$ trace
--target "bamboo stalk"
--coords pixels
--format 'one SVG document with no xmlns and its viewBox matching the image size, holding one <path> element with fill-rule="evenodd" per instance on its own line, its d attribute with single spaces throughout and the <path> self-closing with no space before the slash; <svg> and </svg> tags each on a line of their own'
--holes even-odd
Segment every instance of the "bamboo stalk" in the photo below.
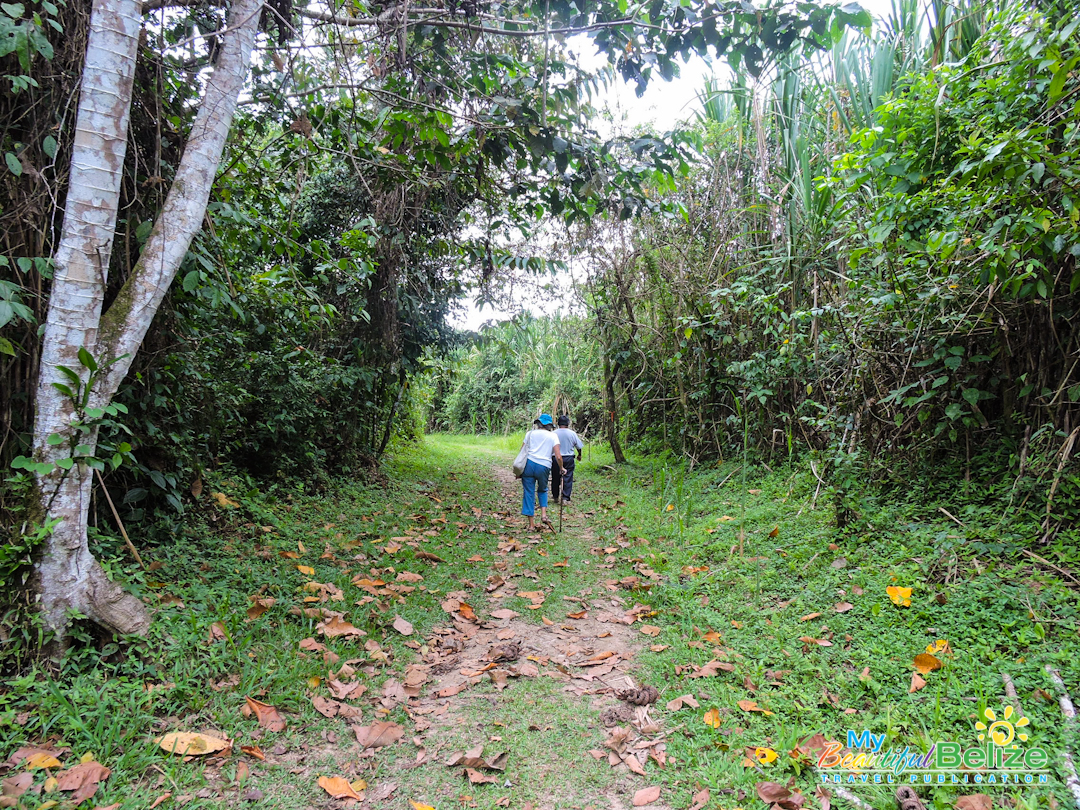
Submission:
<svg viewBox="0 0 1080 810">
<path fill-rule="evenodd" d="M 1059 672 L 1047 663 L 1045 669 L 1059 692 L 1059 704 L 1065 719 L 1066 732 L 1075 731 L 1076 725 L 1076 711 Z M 1065 782 L 1073 796 L 1076 806 L 1080 810 L 1080 779 L 1077 774 L 1072 755 L 1066 744 L 1061 751 L 1061 759 L 1065 773 Z M 1071 735 L 1067 733 L 1065 739 L 1069 739 Z"/>
<path fill-rule="evenodd" d="M 95 469 L 101 488 L 104 493 L 112 514 L 121 532 L 123 538 L 128 548 L 141 568 L 145 571 L 146 567 L 138 551 L 131 541 L 128 535 L 99 470 Z"/>
</svg>

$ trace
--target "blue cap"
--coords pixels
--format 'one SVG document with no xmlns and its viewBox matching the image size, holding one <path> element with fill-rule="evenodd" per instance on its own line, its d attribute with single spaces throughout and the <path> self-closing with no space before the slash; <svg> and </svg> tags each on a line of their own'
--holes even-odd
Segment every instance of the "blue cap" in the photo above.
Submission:
<svg viewBox="0 0 1080 810">
<path fill-rule="evenodd" d="M 553 423 L 552 417 L 548 414 L 545 413 L 540 415 L 537 421 L 542 425 L 552 425 Z"/>
</svg>

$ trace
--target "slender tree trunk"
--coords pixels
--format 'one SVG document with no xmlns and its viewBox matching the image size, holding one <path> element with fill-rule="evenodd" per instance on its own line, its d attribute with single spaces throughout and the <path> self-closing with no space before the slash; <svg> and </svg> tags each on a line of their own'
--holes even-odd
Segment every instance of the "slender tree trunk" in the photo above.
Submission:
<svg viewBox="0 0 1080 810">
<path fill-rule="evenodd" d="M 94 0 L 86 61 L 84 66 L 62 236 L 55 257 L 55 272 L 43 342 L 34 431 L 34 454 L 37 461 L 57 461 L 71 455 L 67 443 L 49 445 L 49 435 L 73 436 L 72 421 L 87 420 L 84 408 L 53 383 L 74 387 L 59 368 L 64 366 L 80 375 L 82 390 L 89 386 L 85 408 L 104 408 L 114 396 L 201 222 L 240 92 L 246 79 L 262 0 L 238 0 L 232 5 L 218 58 L 167 199 L 141 257 L 117 298 L 103 317 L 101 313 L 117 216 L 141 18 L 139 0 Z M 47 625 L 63 638 L 73 611 L 80 611 L 108 629 L 123 633 L 146 633 L 150 617 L 141 602 L 110 581 L 89 550 L 86 529 L 93 470 L 78 462 L 67 472 L 57 469 L 38 479 L 41 506 L 47 518 L 58 521 L 39 558 L 35 579 Z M 95 359 L 100 372 L 93 378 L 77 356 L 82 347 Z M 78 440 L 94 453 L 96 430 Z"/>
<path fill-rule="evenodd" d="M 605 420 L 607 436 L 616 463 L 625 463 L 626 459 L 623 453 L 618 437 L 618 430 L 616 398 L 611 364 L 605 347 L 603 351 L 603 368 L 606 416 Z"/>
</svg>

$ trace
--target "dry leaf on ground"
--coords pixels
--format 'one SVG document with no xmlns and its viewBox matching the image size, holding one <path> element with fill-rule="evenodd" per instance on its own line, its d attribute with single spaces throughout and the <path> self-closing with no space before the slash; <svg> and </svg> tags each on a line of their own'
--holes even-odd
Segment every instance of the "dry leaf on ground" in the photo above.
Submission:
<svg viewBox="0 0 1080 810">
<path fill-rule="evenodd" d="M 405 730 L 401 725 L 390 722 L 378 722 L 368 726 L 354 726 L 353 729 L 361 749 L 376 748 L 392 744 L 402 738 Z"/>
<path fill-rule="evenodd" d="M 703 717 L 703 722 L 708 725 L 714 728 L 719 728 L 721 724 L 721 721 L 718 709 L 714 708 L 706 712 Z"/>
<path fill-rule="evenodd" d="M 61 766 L 61 761 L 48 752 L 41 751 L 32 754 L 26 758 L 23 764 L 29 770 L 57 768 Z"/>
<path fill-rule="evenodd" d="M 840 602 L 834 605 L 834 610 L 839 613 L 844 613 L 849 611 L 853 609 L 854 605 L 850 603 L 846 602 Z"/>
<path fill-rule="evenodd" d="M 685 707 L 698 708 L 699 703 L 692 695 L 688 694 L 674 698 L 665 705 L 668 710 L 675 711 Z"/>
<path fill-rule="evenodd" d="M 711 797 L 710 791 L 706 788 L 696 792 L 692 798 L 692 804 L 689 810 L 703 810 L 709 802 Z"/>
<path fill-rule="evenodd" d="M 915 656 L 914 661 L 914 667 L 920 674 L 925 675 L 942 667 L 942 662 L 937 658 L 930 654 L 922 653 Z"/>
<path fill-rule="evenodd" d="M 316 625 L 317 633 L 330 637 L 366 636 L 366 632 L 354 626 L 348 622 L 339 614 L 334 614 L 325 621 Z"/>
<path fill-rule="evenodd" d="M 954 806 L 959 810 L 992 810 L 993 804 L 993 800 L 989 795 L 980 793 L 961 796 L 957 797 Z"/>
<path fill-rule="evenodd" d="M 173 732 L 164 735 L 156 741 L 161 748 L 170 753 L 185 756 L 200 756 L 231 748 L 231 741 L 203 734 L 188 732 Z"/>
<path fill-rule="evenodd" d="M 72 791 L 71 802 L 77 805 L 93 796 L 100 782 L 108 778 L 111 773 L 110 769 L 94 761 L 89 761 L 75 766 L 59 774 L 57 786 L 60 791 Z"/>
<path fill-rule="evenodd" d="M 651 786 L 637 791 L 633 798 L 633 806 L 638 807 L 644 806 L 653 803 L 659 799 L 661 792 L 660 786 Z"/>
<path fill-rule="evenodd" d="M 696 678 L 711 677 L 717 675 L 720 671 L 729 672 L 734 672 L 735 666 L 729 663 L 713 660 L 686 676 L 689 678 Z"/>
<path fill-rule="evenodd" d="M 756 712 L 761 713 L 767 716 L 772 716 L 774 713 L 757 705 L 756 701 L 748 700 L 739 700 L 737 705 L 746 712 Z"/>
<path fill-rule="evenodd" d="M 468 779 L 471 784 L 479 784 L 492 783 L 496 784 L 499 782 L 499 778 L 491 775 L 485 775 L 472 768 L 464 768 L 464 774 Z"/>
<path fill-rule="evenodd" d="M 414 628 L 411 623 L 399 616 L 396 616 L 392 625 L 396 631 L 405 636 L 409 636 L 413 634 Z"/>
<path fill-rule="evenodd" d="M 951 655 L 952 651 L 948 641 L 944 639 L 939 639 L 926 646 L 926 653 L 930 655 L 938 655 L 940 654 Z M 979 796 L 983 794 L 975 794 Z"/>
<path fill-rule="evenodd" d="M 265 728 L 269 731 L 274 732 L 279 732 L 284 730 L 286 726 L 286 722 L 275 707 L 255 700 L 250 697 L 245 697 L 246 703 L 257 718 L 259 726 Z"/>
<path fill-rule="evenodd" d="M 355 790 L 349 780 L 344 777 L 331 777 L 323 776 L 318 778 L 318 785 L 324 789 L 331 797 L 341 799 L 351 799 L 359 801 L 363 800 L 364 796 Z"/>
<path fill-rule="evenodd" d="M 911 693 L 917 692 L 926 686 L 926 681 L 917 673 L 912 673 L 912 677 L 910 686 L 908 692 Z"/>
</svg>

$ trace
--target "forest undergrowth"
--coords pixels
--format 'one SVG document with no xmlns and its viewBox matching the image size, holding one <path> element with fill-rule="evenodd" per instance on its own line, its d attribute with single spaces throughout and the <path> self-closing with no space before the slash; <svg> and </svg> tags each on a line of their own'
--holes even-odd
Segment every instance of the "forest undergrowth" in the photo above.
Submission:
<svg viewBox="0 0 1080 810">
<path fill-rule="evenodd" d="M 1019 543 L 1029 528 L 1010 523 L 1007 501 L 981 497 L 961 479 L 910 477 L 903 488 L 845 493 L 854 515 L 843 531 L 836 528 L 836 500 L 803 460 L 772 469 L 727 463 L 692 471 L 655 455 L 615 466 L 608 452 L 589 448 L 561 533 L 528 534 L 518 513 L 519 495 L 505 474 L 516 447 L 514 438 L 435 436 L 393 450 L 385 488 L 341 477 L 333 491 L 314 496 L 283 488 L 258 491 L 224 479 L 209 485 L 172 541 L 141 550 L 149 572 L 128 564 L 111 542 L 96 550 L 156 612 L 150 638 L 120 645 L 84 635 L 56 678 L 29 665 L 0 685 L 0 753 L 5 781 L 3 806 L 50 808 L 82 796 L 85 807 L 220 806 L 373 807 L 616 807 L 656 789 L 655 807 L 761 808 L 773 782 L 801 807 L 847 806 L 844 798 L 819 792 L 820 777 L 812 766 L 826 740 L 845 741 L 848 728 L 885 735 L 884 746 L 926 751 L 935 740 L 977 745 L 975 723 L 1013 704 L 1027 719 L 1028 744 L 1051 752 L 1049 784 L 919 787 L 928 804 L 949 808 L 960 795 L 989 794 L 996 806 L 1056 808 L 1068 802 L 1057 753 L 1076 744 L 1062 719 L 1047 665 L 1079 692 L 1074 529 L 1061 533 L 1053 547 Z M 652 707 L 620 703 L 605 682 L 622 672 L 660 693 Z M 843 787 L 880 809 L 891 806 L 894 785 L 848 784 Z M 161 749 L 178 741 L 209 747 L 185 759 Z M 1003 674 L 1016 686 L 1017 700 L 1006 699 Z"/>
</svg>

